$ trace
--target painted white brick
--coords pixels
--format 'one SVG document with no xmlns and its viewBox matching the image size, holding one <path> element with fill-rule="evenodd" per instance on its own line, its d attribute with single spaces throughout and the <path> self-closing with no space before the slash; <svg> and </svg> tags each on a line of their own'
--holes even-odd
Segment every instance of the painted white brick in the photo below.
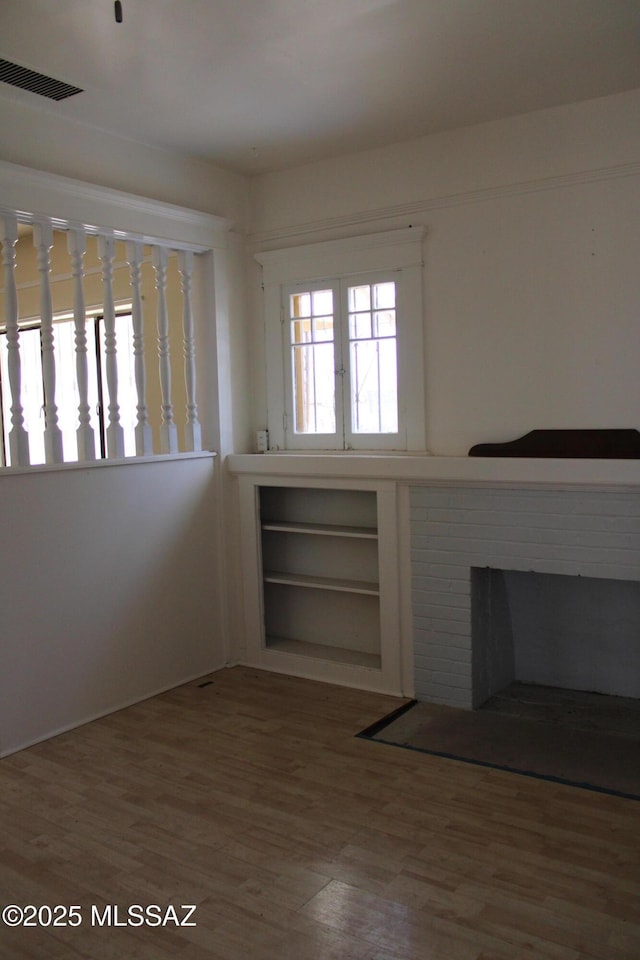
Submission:
<svg viewBox="0 0 640 960">
<path fill-rule="evenodd" d="M 436 628 L 438 623 L 440 621 L 446 624 L 458 623 L 467 624 L 470 614 L 471 606 L 470 597 L 468 601 L 464 606 L 428 605 L 416 605 L 414 608 L 417 615 L 430 619 Z"/>
<path fill-rule="evenodd" d="M 426 663 L 434 653 L 439 652 L 446 657 L 465 662 L 471 662 L 471 654 L 470 645 L 465 638 L 444 635 L 436 636 L 427 627 L 426 634 L 432 638 L 433 645 L 423 647 L 424 653 L 416 653 L 414 658 L 416 665 L 420 662 Z M 416 624 L 417 630 L 420 624 Z"/>
<path fill-rule="evenodd" d="M 442 637 L 451 637 L 455 636 L 462 637 L 467 637 L 469 633 L 469 627 L 468 618 L 462 621 L 457 620 L 453 620 L 449 618 L 443 619 L 431 618 L 431 628 L 436 634 Z"/>
<path fill-rule="evenodd" d="M 452 683 L 456 688 L 463 687 L 467 681 L 470 669 L 470 664 L 458 661 L 444 661 L 444 665 L 438 670 L 433 669 L 433 661 L 429 660 L 425 665 L 428 670 L 433 682 L 442 686 L 447 683 Z"/>
<path fill-rule="evenodd" d="M 447 675 L 468 678 L 471 667 L 471 662 L 463 660 L 455 660 L 448 658 L 440 658 L 432 657 L 425 666 L 435 675 Z"/>
<path fill-rule="evenodd" d="M 458 594 L 450 593 L 448 594 L 435 591 L 430 591 L 424 592 L 418 591 L 414 591 L 414 612 L 425 611 L 425 613 L 420 615 L 428 615 L 428 611 L 432 612 L 442 608 L 446 608 L 446 612 L 450 610 L 453 616 L 456 610 L 461 611 L 461 616 L 468 616 L 470 608 L 470 597 Z M 443 610 L 442 616 L 447 615 Z"/>
<path fill-rule="evenodd" d="M 471 663 L 471 651 L 467 645 L 457 648 L 452 645 L 446 645 L 435 642 L 431 644 L 430 653 L 430 657 L 434 660 L 454 660 L 458 662 L 469 664 Z"/>
<path fill-rule="evenodd" d="M 448 609 L 440 608 L 436 610 L 424 605 L 414 605 L 413 611 L 415 620 L 420 620 L 424 623 L 429 625 L 429 630 L 437 630 L 437 622 L 446 624 L 457 621 L 464 625 L 468 619 L 469 614 L 464 612 L 460 613 L 452 610 L 450 614 Z"/>
<path fill-rule="evenodd" d="M 418 560 L 412 564 L 412 575 L 415 581 L 426 576 L 438 579 L 458 579 L 460 576 L 460 564 L 428 564 Z"/>
<path fill-rule="evenodd" d="M 437 702 L 471 706 L 470 567 L 482 567 L 627 580 L 640 580 L 640 496 L 636 491 L 554 490 L 529 488 L 420 486 L 411 488 L 411 549 L 414 616 L 414 648 L 417 697 Z M 464 665 L 464 672 L 442 669 L 448 660 Z M 460 678 L 464 677 L 468 687 L 461 695 Z"/>
</svg>

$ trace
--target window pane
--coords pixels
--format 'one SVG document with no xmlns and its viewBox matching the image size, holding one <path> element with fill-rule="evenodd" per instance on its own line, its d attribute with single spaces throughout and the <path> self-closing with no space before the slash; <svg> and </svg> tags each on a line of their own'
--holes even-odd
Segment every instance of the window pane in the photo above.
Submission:
<svg viewBox="0 0 640 960">
<path fill-rule="evenodd" d="M 373 285 L 374 301 L 374 308 L 380 309 L 389 308 L 395 308 L 395 282 L 390 282 L 378 283 Z"/>
<path fill-rule="evenodd" d="M 381 340 L 353 341 L 350 349 L 352 428 L 354 433 L 396 433 L 398 428 L 397 399 L 397 373 L 395 340 Z"/>
<path fill-rule="evenodd" d="M 378 343 L 380 370 L 380 433 L 396 433 L 398 429 L 397 353 L 395 340 L 383 340 Z"/>
<path fill-rule="evenodd" d="M 293 347 L 294 419 L 294 428 L 296 433 L 335 433 L 336 428 L 335 411 L 335 383 L 333 342 Z"/>
<path fill-rule="evenodd" d="M 291 337 L 293 343 L 305 343 L 311 341 L 311 322 L 308 318 L 301 320 L 294 320 L 291 325 Z"/>
<path fill-rule="evenodd" d="M 331 315 L 333 312 L 333 291 L 329 289 L 327 290 L 322 290 L 314 291 L 312 295 L 313 307 L 313 316 Z"/>
<path fill-rule="evenodd" d="M 369 311 L 371 308 L 371 288 L 368 284 L 349 288 L 348 292 L 349 312 L 364 311 Z"/>
<path fill-rule="evenodd" d="M 396 337 L 396 324 L 395 311 L 387 310 L 381 311 L 375 313 L 375 335 L 379 337 Z"/>
<path fill-rule="evenodd" d="M 300 294 L 291 295 L 290 302 L 290 310 L 292 318 L 305 317 L 309 317 L 311 314 L 310 309 L 311 299 L 309 293 L 304 293 Z"/>
<path fill-rule="evenodd" d="M 335 407 L 334 319 L 333 314 L 333 289 L 323 289 L 290 295 L 293 390 L 294 432 L 301 434 L 313 434 L 336 433 Z"/>
<path fill-rule="evenodd" d="M 349 319 L 350 331 L 350 339 L 367 339 L 371 338 L 371 315 L 368 313 L 356 313 L 350 315 Z"/>
<path fill-rule="evenodd" d="M 385 282 L 376 284 L 349 288 L 349 311 L 351 410 L 351 424 L 353 433 L 398 433 L 397 370 L 395 292 L 395 282 Z M 371 303 L 378 308 L 373 315 L 373 324 L 371 315 L 363 305 Z"/>
<path fill-rule="evenodd" d="M 313 340 L 316 342 L 329 341 L 333 341 L 333 317 L 321 317 L 313 319 Z"/>
</svg>

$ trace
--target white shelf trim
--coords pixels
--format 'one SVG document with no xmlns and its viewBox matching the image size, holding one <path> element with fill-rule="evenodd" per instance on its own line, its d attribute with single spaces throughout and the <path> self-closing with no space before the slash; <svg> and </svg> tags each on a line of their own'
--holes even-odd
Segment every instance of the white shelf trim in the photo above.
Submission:
<svg viewBox="0 0 640 960">
<path fill-rule="evenodd" d="M 325 661 L 364 667 L 377 670 L 381 670 L 381 656 L 363 651 L 293 639 L 267 636 L 266 641 L 266 650 Z"/>
<path fill-rule="evenodd" d="M 299 574 L 275 571 L 264 571 L 263 579 L 265 583 L 273 583 L 315 589 L 375 596 L 379 596 L 379 584 L 372 582 L 359 581 Z"/>
<path fill-rule="evenodd" d="M 314 535 L 377 540 L 378 534 L 375 528 L 329 524 L 324 524 L 282 521 L 265 521 L 262 525 L 263 531 L 271 531 Z"/>
</svg>

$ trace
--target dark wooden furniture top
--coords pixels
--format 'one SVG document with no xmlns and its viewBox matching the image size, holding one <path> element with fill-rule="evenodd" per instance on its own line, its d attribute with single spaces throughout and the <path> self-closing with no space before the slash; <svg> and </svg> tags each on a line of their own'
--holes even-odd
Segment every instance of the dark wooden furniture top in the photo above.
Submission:
<svg viewBox="0 0 640 960">
<path fill-rule="evenodd" d="M 536 429 L 515 440 L 502 443 L 485 443 L 474 445 L 469 452 L 469 456 L 479 457 L 579 458 L 598 459 L 633 459 L 640 458 L 640 431 L 633 429 Z"/>
</svg>

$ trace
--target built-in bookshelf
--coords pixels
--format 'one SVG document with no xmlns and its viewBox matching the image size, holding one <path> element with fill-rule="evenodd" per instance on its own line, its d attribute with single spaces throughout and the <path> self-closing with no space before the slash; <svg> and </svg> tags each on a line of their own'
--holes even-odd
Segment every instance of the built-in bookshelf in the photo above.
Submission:
<svg viewBox="0 0 640 960">
<path fill-rule="evenodd" d="M 259 493 L 265 647 L 301 656 L 321 658 L 379 669 L 381 665 L 380 642 L 378 539 L 376 492 L 372 491 L 309 488 L 261 487 Z"/>
<path fill-rule="evenodd" d="M 397 563 L 396 490 L 393 484 L 366 480 L 355 482 L 333 478 L 296 477 L 293 468 L 287 477 L 265 477 L 260 474 L 242 476 L 239 481 L 246 639 L 246 662 L 256 667 L 358 687 L 399 694 L 402 688 Z"/>
</svg>

